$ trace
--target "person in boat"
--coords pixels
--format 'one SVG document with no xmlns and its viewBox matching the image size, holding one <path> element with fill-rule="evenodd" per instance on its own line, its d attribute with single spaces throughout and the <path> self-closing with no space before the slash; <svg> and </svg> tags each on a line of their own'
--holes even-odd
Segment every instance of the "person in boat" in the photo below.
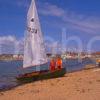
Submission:
<svg viewBox="0 0 100 100">
<path fill-rule="evenodd" d="M 56 66 L 56 63 L 55 58 L 52 58 L 50 62 L 50 71 L 54 71 Z"/>
<path fill-rule="evenodd" d="M 62 61 L 61 57 L 57 57 L 56 61 L 56 65 L 57 69 L 61 70 L 62 68 Z"/>
</svg>

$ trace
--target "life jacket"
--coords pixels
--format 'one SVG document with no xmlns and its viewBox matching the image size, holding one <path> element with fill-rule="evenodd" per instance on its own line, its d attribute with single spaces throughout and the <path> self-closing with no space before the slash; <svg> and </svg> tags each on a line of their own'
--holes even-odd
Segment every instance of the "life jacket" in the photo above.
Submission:
<svg viewBox="0 0 100 100">
<path fill-rule="evenodd" d="M 56 65 L 58 69 L 61 69 L 62 67 L 62 59 L 57 59 L 56 61 Z"/>
<path fill-rule="evenodd" d="M 54 71 L 56 66 L 56 62 L 52 60 L 51 59 L 50 66 L 50 70 L 53 71 Z"/>
</svg>

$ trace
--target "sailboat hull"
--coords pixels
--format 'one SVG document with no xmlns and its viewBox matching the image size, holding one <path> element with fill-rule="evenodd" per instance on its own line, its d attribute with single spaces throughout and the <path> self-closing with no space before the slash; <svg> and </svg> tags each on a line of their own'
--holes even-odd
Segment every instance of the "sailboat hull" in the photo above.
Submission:
<svg viewBox="0 0 100 100">
<path fill-rule="evenodd" d="M 64 76 L 65 72 L 66 74 L 66 70 L 67 69 L 63 68 L 60 70 L 56 70 L 52 72 L 48 71 L 35 72 L 29 73 L 22 75 L 18 76 L 16 79 L 20 82 L 28 83 L 29 82 L 35 81 L 48 79 L 61 77 Z"/>
</svg>

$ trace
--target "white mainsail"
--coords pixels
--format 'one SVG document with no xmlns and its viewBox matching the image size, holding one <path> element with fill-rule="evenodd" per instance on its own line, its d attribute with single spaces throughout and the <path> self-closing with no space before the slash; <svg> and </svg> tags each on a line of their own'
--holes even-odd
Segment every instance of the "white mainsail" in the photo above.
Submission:
<svg viewBox="0 0 100 100">
<path fill-rule="evenodd" d="M 25 38 L 24 51 L 24 56 L 23 67 L 25 68 L 39 65 L 43 64 L 47 62 L 46 54 L 45 50 L 43 37 L 42 34 L 40 25 L 37 11 L 35 3 L 35 0 L 32 0 L 28 13 L 27 18 L 27 30 Z"/>
</svg>

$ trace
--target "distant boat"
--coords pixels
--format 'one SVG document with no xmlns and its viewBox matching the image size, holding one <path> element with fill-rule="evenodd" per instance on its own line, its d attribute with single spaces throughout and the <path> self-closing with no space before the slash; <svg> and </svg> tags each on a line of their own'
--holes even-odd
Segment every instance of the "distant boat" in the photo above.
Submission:
<svg viewBox="0 0 100 100">
<path fill-rule="evenodd" d="M 35 3 L 35 0 L 32 0 L 27 16 L 27 32 L 25 37 L 24 52 L 23 68 L 34 67 L 34 66 L 37 67 L 41 65 L 45 64 L 49 61 L 47 61 L 46 53 L 45 49 L 44 42 L 41 29 L 39 20 L 37 11 Z M 56 70 L 53 72 L 48 71 L 50 70 L 42 71 L 39 70 L 35 72 L 28 73 L 21 75 L 18 76 L 17 79 L 18 80 L 26 82 L 27 81 L 29 82 L 34 80 L 45 79 L 57 77 L 63 76 L 65 73 L 65 68 L 61 69 L 63 70 Z"/>
</svg>

